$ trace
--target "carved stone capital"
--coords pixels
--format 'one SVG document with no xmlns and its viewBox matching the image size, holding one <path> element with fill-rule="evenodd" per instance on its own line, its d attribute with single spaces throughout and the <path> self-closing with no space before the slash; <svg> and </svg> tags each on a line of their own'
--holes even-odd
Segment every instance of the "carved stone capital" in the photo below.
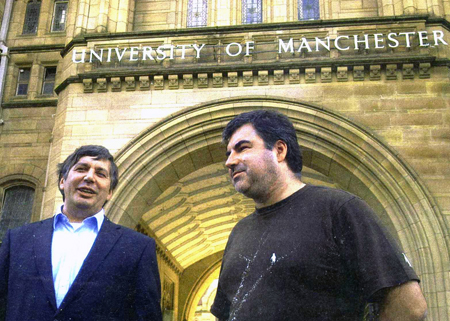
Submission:
<svg viewBox="0 0 450 321">
<path fill-rule="evenodd" d="M 93 91 L 93 83 L 92 79 L 83 79 L 83 89 L 84 93 L 92 93 Z"/>
<path fill-rule="evenodd" d="M 228 87 L 237 87 L 238 85 L 238 76 L 237 72 L 228 72 L 227 76 L 228 80 Z"/>
<path fill-rule="evenodd" d="M 154 76 L 154 89 L 157 90 L 163 90 L 164 88 L 164 77 L 161 75 L 156 75 L 158 76 Z"/>
<path fill-rule="evenodd" d="M 106 78 L 98 78 L 96 82 L 97 82 L 97 92 L 102 93 L 103 93 L 107 91 L 107 82 Z"/>
<path fill-rule="evenodd" d="M 183 77 L 183 88 L 186 89 L 192 89 L 194 87 L 193 76 L 192 74 L 184 74 Z"/>
</svg>

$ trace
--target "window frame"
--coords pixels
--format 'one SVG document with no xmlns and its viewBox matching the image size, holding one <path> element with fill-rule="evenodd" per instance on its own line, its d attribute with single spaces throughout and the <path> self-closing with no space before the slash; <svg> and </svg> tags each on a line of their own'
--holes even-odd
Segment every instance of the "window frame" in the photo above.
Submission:
<svg viewBox="0 0 450 321">
<path fill-rule="evenodd" d="M 33 189 L 34 193 L 32 201 L 31 212 L 29 218 L 29 223 L 35 221 L 36 215 L 36 210 L 39 205 L 38 202 L 39 197 L 41 197 L 41 194 L 38 189 L 36 184 L 24 179 L 10 179 L 5 182 L 0 182 L 0 220 L 2 219 L 3 211 L 4 204 L 7 190 L 16 187 L 25 187 Z M 1 245 L 1 238 L 0 243 Z"/>
<path fill-rule="evenodd" d="M 54 96 L 55 93 L 54 92 L 55 87 L 57 70 L 57 66 L 53 66 L 49 65 L 50 66 L 44 66 L 43 72 L 42 75 L 42 82 L 40 94 L 44 96 Z M 47 71 L 50 69 L 54 69 L 54 78 L 46 81 Z M 53 82 L 52 91 L 51 93 L 45 93 L 44 90 L 46 86 L 46 84 L 49 84 Z"/>
<path fill-rule="evenodd" d="M 32 69 L 31 66 L 27 66 L 21 67 L 19 65 L 18 70 L 18 74 L 16 78 L 17 81 L 15 91 L 15 96 L 20 97 L 27 97 L 29 92 L 30 81 L 31 77 L 31 73 Z M 25 80 L 21 80 L 21 70 L 29 70 L 29 73 L 28 78 L 25 82 Z M 26 85 L 26 93 L 22 94 L 19 94 L 19 89 L 21 85 Z"/>
<path fill-rule="evenodd" d="M 22 31 L 22 35 L 33 35 L 37 34 L 39 23 L 40 13 L 42 2 L 38 0 L 31 0 L 26 3 L 26 7 L 24 21 Z M 29 17 L 34 13 L 30 10 L 36 9 L 34 7 L 38 8 L 36 14 L 35 12 L 36 17 Z M 27 25 L 31 19 L 31 18 L 35 18 L 32 21 L 33 25 L 31 26 Z"/>
<path fill-rule="evenodd" d="M 50 32 L 65 32 L 67 20 L 69 1 L 67 0 L 56 0 L 54 1 L 53 10 L 52 19 L 51 23 Z M 64 27 L 60 29 L 55 30 L 55 22 L 57 18 L 56 14 L 57 6 L 61 4 L 65 4 L 65 12 L 63 13 L 64 17 Z"/>
<path fill-rule="evenodd" d="M 320 4 L 320 0 L 297 0 L 297 7 L 298 5 L 297 13 L 297 17 L 298 21 L 320 20 L 320 10 L 321 6 Z M 304 11 L 305 13 L 304 6 L 305 8 L 304 2 L 311 2 L 313 7 L 311 11 L 312 11 L 313 16 L 311 17 L 304 17 Z"/>
<path fill-rule="evenodd" d="M 242 20 L 242 24 L 254 24 L 263 23 L 264 19 L 263 18 L 263 0 L 242 0 L 242 6 L 241 10 Z M 252 9 L 256 7 L 257 12 L 253 15 L 257 15 L 256 20 L 252 21 L 249 22 L 248 13 L 250 13 L 248 11 L 249 3 L 252 7 Z"/>
<path fill-rule="evenodd" d="M 208 26 L 208 0 L 188 0 L 187 7 L 186 24 L 187 28 L 204 27 Z M 201 20 L 199 24 L 193 23 L 193 17 L 192 17 L 194 13 L 192 12 L 194 4 L 198 6 L 195 7 L 197 8 L 201 7 L 201 13 L 200 11 L 201 16 L 200 20 Z"/>
</svg>

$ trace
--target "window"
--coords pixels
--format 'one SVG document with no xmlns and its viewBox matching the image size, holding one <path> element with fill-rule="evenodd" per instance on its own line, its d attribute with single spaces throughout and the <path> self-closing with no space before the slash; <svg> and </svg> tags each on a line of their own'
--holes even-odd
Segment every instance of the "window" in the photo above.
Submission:
<svg viewBox="0 0 450 321">
<path fill-rule="evenodd" d="M 189 0 L 188 4 L 188 8 L 187 27 L 199 27 L 206 26 L 207 24 L 207 0 Z"/>
<path fill-rule="evenodd" d="M 44 77 L 42 89 L 42 94 L 45 95 L 53 95 L 53 91 L 55 82 L 56 72 L 56 67 L 46 67 L 44 71 Z"/>
<path fill-rule="evenodd" d="M 319 4 L 319 0 L 298 0 L 298 19 L 301 20 L 315 20 L 320 19 Z"/>
<path fill-rule="evenodd" d="M 262 0 L 243 0 L 242 3 L 242 23 L 245 24 L 261 23 L 262 21 Z"/>
<path fill-rule="evenodd" d="M 17 185 L 5 189 L 3 199 L 0 218 L 0 237 L 2 239 L 8 229 L 14 228 L 30 222 L 31 218 L 35 191 L 32 187 L 21 185 Z"/>
<path fill-rule="evenodd" d="M 51 31 L 53 32 L 64 31 L 65 29 L 67 13 L 68 2 L 66 1 L 55 1 L 54 8 L 52 24 Z"/>
<path fill-rule="evenodd" d="M 24 25 L 23 30 L 23 34 L 36 34 L 38 26 L 39 15 L 40 11 L 41 2 L 36 0 L 31 0 L 33 1 L 28 2 L 26 10 Z"/>
<path fill-rule="evenodd" d="M 28 87 L 30 78 L 30 74 L 31 70 L 30 68 L 20 68 L 19 71 L 18 82 L 17 86 L 16 95 L 27 95 L 28 91 Z"/>
</svg>

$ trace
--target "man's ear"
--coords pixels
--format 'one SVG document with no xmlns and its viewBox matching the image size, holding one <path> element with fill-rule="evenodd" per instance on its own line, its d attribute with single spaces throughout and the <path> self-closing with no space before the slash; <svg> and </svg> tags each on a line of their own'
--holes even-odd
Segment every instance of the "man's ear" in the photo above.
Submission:
<svg viewBox="0 0 450 321">
<path fill-rule="evenodd" d="M 287 153 L 288 149 L 287 145 L 284 141 L 280 140 L 279 140 L 275 142 L 273 149 L 276 153 L 276 155 L 278 162 L 283 162 L 286 158 Z"/>
<path fill-rule="evenodd" d="M 64 190 L 64 181 L 65 181 L 63 176 L 62 176 L 59 183 L 59 188 L 60 190 Z"/>
</svg>

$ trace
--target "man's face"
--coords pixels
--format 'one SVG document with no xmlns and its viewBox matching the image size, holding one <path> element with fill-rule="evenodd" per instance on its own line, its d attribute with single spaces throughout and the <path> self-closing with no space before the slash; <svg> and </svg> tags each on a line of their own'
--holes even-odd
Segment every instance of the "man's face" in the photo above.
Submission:
<svg viewBox="0 0 450 321">
<path fill-rule="evenodd" d="M 64 192 L 65 197 L 64 206 L 64 213 L 70 217 L 85 218 L 94 215 L 102 209 L 104 203 L 110 199 L 112 195 L 111 187 L 110 166 L 110 162 L 106 160 L 95 159 L 95 157 L 88 156 L 84 156 L 70 169 L 66 179 L 62 178 L 60 182 L 60 187 Z"/>
<path fill-rule="evenodd" d="M 278 164 L 275 152 L 266 148 L 263 139 L 259 136 L 254 128 L 252 124 L 245 124 L 236 130 L 230 138 L 227 148 L 227 160 L 225 164 L 228 168 L 232 183 L 237 191 L 253 199 L 258 202 L 263 202 L 268 198 L 276 180 L 278 175 Z"/>
</svg>

